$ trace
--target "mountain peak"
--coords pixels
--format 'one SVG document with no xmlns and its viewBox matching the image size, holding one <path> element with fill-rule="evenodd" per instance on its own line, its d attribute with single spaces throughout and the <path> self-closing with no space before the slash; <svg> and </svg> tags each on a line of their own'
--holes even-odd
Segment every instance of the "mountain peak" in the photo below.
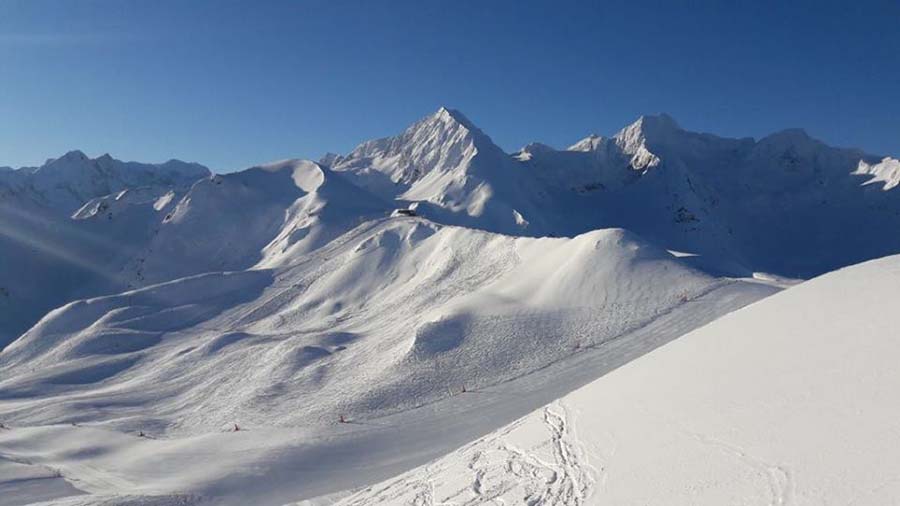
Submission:
<svg viewBox="0 0 900 506">
<path fill-rule="evenodd" d="M 449 122 L 455 122 L 471 130 L 478 130 L 470 120 L 463 114 L 460 111 L 442 106 L 438 110 L 432 117 L 446 123 Z"/>
<path fill-rule="evenodd" d="M 567 148 L 568 151 L 574 151 L 587 152 L 596 150 L 602 142 L 604 138 L 597 134 L 593 133 Z"/>
<path fill-rule="evenodd" d="M 90 159 L 85 153 L 80 150 L 71 150 L 59 157 L 53 161 L 62 160 L 73 162 L 78 161 L 86 161 Z"/>
<path fill-rule="evenodd" d="M 762 141 L 777 142 L 800 143 L 805 143 L 811 141 L 812 139 L 804 129 L 800 128 L 788 128 L 766 136 Z"/>
<path fill-rule="evenodd" d="M 615 137 L 620 138 L 634 137 L 655 138 L 668 135 L 672 132 L 683 131 L 678 124 L 672 117 L 664 113 L 657 115 L 642 115 L 637 120 L 620 131 Z"/>
<path fill-rule="evenodd" d="M 636 121 L 623 129 L 614 136 L 616 144 L 626 153 L 632 156 L 632 166 L 638 169 L 645 169 L 656 165 L 661 161 L 655 152 L 657 147 L 675 142 L 674 138 L 684 132 L 672 117 L 664 113 L 657 115 L 643 115 Z"/>
</svg>

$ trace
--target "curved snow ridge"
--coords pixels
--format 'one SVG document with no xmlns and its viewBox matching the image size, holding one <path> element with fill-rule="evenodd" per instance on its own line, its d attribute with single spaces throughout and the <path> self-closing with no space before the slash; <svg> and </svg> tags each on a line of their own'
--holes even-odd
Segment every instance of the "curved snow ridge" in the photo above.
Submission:
<svg viewBox="0 0 900 506">
<path fill-rule="evenodd" d="M 293 260 L 273 269 L 191 277 L 116 296 L 77 302 L 53 312 L 4 353 L 3 371 L 21 371 L 2 383 L 7 398 L 28 399 L 30 407 L 16 413 L 21 421 L 110 420 L 111 412 L 102 408 L 112 387 L 125 405 L 118 411 L 128 428 L 162 424 L 167 430 L 197 433 L 232 422 L 287 426 L 331 424 L 337 413 L 358 419 L 370 419 L 432 403 L 461 388 L 478 389 L 525 375 L 634 330 L 719 285 L 718 281 L 686 266 L 676 258 L 622 230 L 594 231 L 572 239 L 518 238 L 457 227 L 442 227 L 416 217 L 368 221 L 309 255 L 284 254 Z M 41 390 L 79 394 L 60 401 L 49 395 L 36 395 Z M 28 362 L 43 364 L 40 371 L 28 371 Z M 90 398 L 98 409 L 83 408 Z M 351 336 L 339 343 L 333 336 Z"/>
</svg>

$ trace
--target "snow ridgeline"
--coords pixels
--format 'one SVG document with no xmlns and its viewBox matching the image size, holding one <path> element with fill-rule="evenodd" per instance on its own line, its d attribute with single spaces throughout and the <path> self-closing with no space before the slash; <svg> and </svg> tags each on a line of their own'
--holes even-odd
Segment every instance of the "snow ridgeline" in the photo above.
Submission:
<svg viewBox="0 0 900 506">
<path fill-rule="evenodd" d="M 690 264 L 710 274 L 745 277 L 761 272 L 784 277 L 810 277 L 842 266 L 900 251 L 900 199 L 895 198 L 898 160 L 826 146 L 798 130 L 786 130 L 759 140 L 725 138 L 683 130 L 670 116 L 644 116 L 612 137 L 590 136 L 562 151 L 534 142 L 512 156 L 505 153 L 460 112 L 443 108 L 393 137 L 365 142 L 346 156 L 328 155 L 320 163 L 292 160 L 251 168 L 243 172 L 211 177 L 203 166 L 175 161 L 154 165 L 117 161 L 107 155 L 93 159 L 75 150 L 40 167 L 0 171 L 0 255 L 15 261 L 0 263 L 0 348 L 11 342 L 50 310 L 72 300 L 113 293 L 207 272 L 287 264 L 329 242 L 361 223 L 411 205 L 432 222 L 519 236 L 575 236 L 596 229 L 623 228 L 665 249 L 691 253 Z M 291 181 L 293 172 L 300 171 L 306 182 Z"/>
<path fill-rule="evenodd" d="M 900 383 L 900 372 L 895 365 L 900 349 L 891 319 L 886 319 L 900 293 L 900 256 L 893 256 L 829 273 L 726 316 L 612 372 L 598 380 L 483 438 L 427 465 L 335 501 L 341 505 L 416 504 L 521 504 L 570 505 L 616 504 L 769 505 L 843 503 L 875 506 L 892 503 L 900 493 L 896 475 L 900 469 L 900 437 L 895 429 L 898 412 L 891 387 Z"/>
<path fill-rule="evenodd" d="M 130 431 L 152 428 L 153 432 L 198 433 L 240 422 L 245 425 L 294 426 L 329 424 L 340 414 L 362 421 L 430 403 L 464 389 L 478 389 L 521 376 L 637 329 L 669 311 L 721 286 L 723 282 L 686 266 L 669 254 L 621 230 L 596 231 L 571 239 L 515 238 L 455 227 L 444 227 L 416 218 L 368 221 L 298 264 L 265 269 L 198 275 L 122 294 L 75 302 L 53 311 L 0 354 L 0 398 L 8 421 L 22 424 L 78 422 L 102 423 Z M 122 405 L 112 413 L 105 407 L 110 401 Z"/>
<path fill-rule="evenodd" d="M 0 373 L 22 374 L 21 380 L 0 383 L 0 404 L 10 429 L 0 431 L 0 454 L 39 469 L 51 468 L 88 495 L 67 498 L 51 489 L 59 504 L 279 504 L 348 490 L 383 480 L 444 454 L 721 315 L 772 293 L 773 288 L 755 283 L 719 281 L 683 265 L 678 259 L 619 230 L 594 232 L 574 239 L 513 238 L 453 227 L 440 227 L 416 218 L 367 222 L 303 264 L 277 269 L 202 275 L 119 295 L 78 302 L 55 311 L 5 352 L 12 366 Z M 439 321 L 487 321 L 457 340 L 433 329 L 434 316 Z M 544 336 L 547 329 L 557 332 L 584 329 L 588 334 Z M 592 311 L 558 311 L 561 303 L 581 304 L 578 308 Z M 500 356 L 508 358 L 503 367 L 482 367 Z M 505 331 L 510 314 L 523 323 Z M 27 427 L 39 419 L 60 423 Z M 503 348 L 512 341 L 520 358 Z M 0 491 L 16 486 L 0 480 Z M 447 304 L 441 292 L 458 303 Z"/>
</svg>

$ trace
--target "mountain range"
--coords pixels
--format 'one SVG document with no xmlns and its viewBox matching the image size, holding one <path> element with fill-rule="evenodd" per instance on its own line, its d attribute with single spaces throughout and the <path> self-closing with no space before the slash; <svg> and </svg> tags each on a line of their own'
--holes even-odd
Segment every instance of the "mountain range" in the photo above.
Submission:
<svg viewBox="0 0 900 506">
<path fill-rule="evenodd" d="M 805 279 L 855 263 L 900 252 L 899 160 L 823 144 L 800 130 L 785 130 L 760 139 L 732 139 L 684 130 L 668 115 L 643 116 L 611 137 L 589 136 L 562 150 L 536 142 L 507 154 L 460 112 L 442 107 L 396 136 L 365 142 L 346 155 L 328 154 L 319 161 L 283 160 L 224 175 L 180 160 L 148 165 L 71 152 L 36 168 L 0 170 L 0 419 L 23 429 L 15 445 L 37 453 L 16 457 L 30 464 L 52 466 L 94 497 L 120 504 L 125 496 L 203 497 L 227 504 L 280 504 L 363 487 L 406 472 L 507 424 L 693 329 Z M 93 448 L 74 457 L 46 439 L 80 437 Z M 319 466 L 300 476 L 283 474 L 314 461 Z M 199 467 L 216 450 L 230 456 Z M 159 455 L 167 455 L 168 473 L 159 471 Z"/>
</svg>

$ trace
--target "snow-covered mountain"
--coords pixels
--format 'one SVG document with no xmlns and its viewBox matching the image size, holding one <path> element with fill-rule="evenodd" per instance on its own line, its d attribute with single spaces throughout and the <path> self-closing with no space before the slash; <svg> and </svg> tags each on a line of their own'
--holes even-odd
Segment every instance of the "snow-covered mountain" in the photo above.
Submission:
<svg viewBox="0 0 900 506">
<path fill-rule="evenodd" d="M 120 291 L 128 286 L 120 279 L 120 269 L 152 235 L 159 216 L 197 180 L 211 174 L 205 167 L 173 160 L 159 165 L 117 161 L 107 154 L 92 160 L 79 151 L 72 151 L 39 167 L 0 171 L 0 349 L 23 332 L 49 310 L 75 298 Z"/>
<path fill-rule="evenodd" d="M 384 199 L 416 204 L 418 212 L 437 221 L 516 235 L 533 235 L 523 212 L 536 220 L 542 219 L 533 200 L 539 192 L 518 163 L 493 143 L 491 139 L 457 111 L 441 108 L 438 112 L 415 123 L 399 136 L 371 141 L 362 144 L 346 156 L 332 160 L 332 169 L 347 175 L 350 180 Z"/>
<path fill-rule="evenodd" d="M 148 187 L 155 188 L 179 188 L 188 186 L 197 180 L 210 174 L 209 170 L 201 165 L 173 160 L 160 164 L 148 164 L 118 161 L 107 153 L 93 160 L 80 151 L 73 150 L 58 158 L 48 160 L 45 164 L 39 167 L 25 167 L 18 169 L 0 170 L 0 195 L 5 201 L 10 199 L 23 200 L 29 199 L 35 203 L 69 215 L 91 199 L 119 192 L 123 190 Z"/>
<path fill-rule="evenodd" d="M 434 222 L 522 236 L 573 236 L 601 228 L 624 228 L 664 248 L 691 254 L 691 264 L 709 273 L 744 276 L 762 272 L 791 277 L 806 277 L 862 260 L 900 251 L 900 201 L 892 193 L 900 178 L 897 159 L 870 156 L 858 151 L 828 147 L 798 130 L 789 130 L 761 139 L 730 139 L 684 131 L 670 116 L 645 116 L 610 138 L 590 136 L 561 151 L 535 142 L 513 155 L 506 154 L 460 112 L 442 108 L 395 137 L 365 142 L 346 156 L 329 155 L 320 163 L 289 161 L 210 179 L 203 166 L 175 161 L 157 165 L 120 162 L 107 155 L 92 160 L 76 150 L 46 163 L 43 167 L 0 171 L 0 219 L 7 232 L 0 240 L 5 261 L 0 274 L 0 284 L 8 294 L 0 302 L 10 308 L 0 320 L 0 343 L 10 341 L 48 310 L 78 296 L 95 295 L 211 271 L 275 265 L 293 260 L 289 253 L 309 253 L 362 221 L 407 205 Z M 298 170 L 323 178 L 323 188 L 306 188 L 282 181 Z"/>
<path fill-rule="evenodd" d="M 161 505 L 205 498 L 224 504 L 277 504 L 352 489 L 387 479 L 449 452 L 722 315 L 774 293 L 792 280 L 900 250 L 899 161 L 826 146 L 793 129 L 761 139 L 731 139 L 686 131 L 668 116 L 645 116 L 609 138 L 592 135 L 562 150 L 533 142 L 514 155 L 506 153 L 461 113 L 443 108 L 393 137 L 365 142 L 347 155 L 326 155 L 321 161 L 286 160 L 218 176 L 194 164 L 141 165 L 71 153 L 38 169 L 0 170 L 0 421 L 17 428 L 0 435 L 0 471 L 12 454 L 26 476 L 52 467 L 98 502 L 155 501 L 124 495 L 163 496 Z M 74 453 L 58 441 L 73 437 L 89 447 Z"/>
<path fill-rule="evenodd" d="M 334 170 L 349 174 L 352 181 L 385 199 L 415 204 L 419 213 L 436 221 L 509 234 L 533 236 L 575 235 L 599 228 L 623 227 L 666 247 L 699 255 L 695 264 L 713 272 L 746 276 L 759 271 L 804 278 L 855 262 L 900 251 L 900 237 L 890 232 L 900 226 L 900 201 L 890 192 L 899 179 L 896 159 L 871 156 L 856 150 L 829 147 L 794 128 L 760 139 L 731 139 L 685 131 L 670 116 L 644 116 L 609 138 L 590 136 L 561 151 L 535 142 L 510 157 L 460 113 L 443 108 L 395 137 L 366 142 L 344 157 L 328 157 Z"/>
</svg>

